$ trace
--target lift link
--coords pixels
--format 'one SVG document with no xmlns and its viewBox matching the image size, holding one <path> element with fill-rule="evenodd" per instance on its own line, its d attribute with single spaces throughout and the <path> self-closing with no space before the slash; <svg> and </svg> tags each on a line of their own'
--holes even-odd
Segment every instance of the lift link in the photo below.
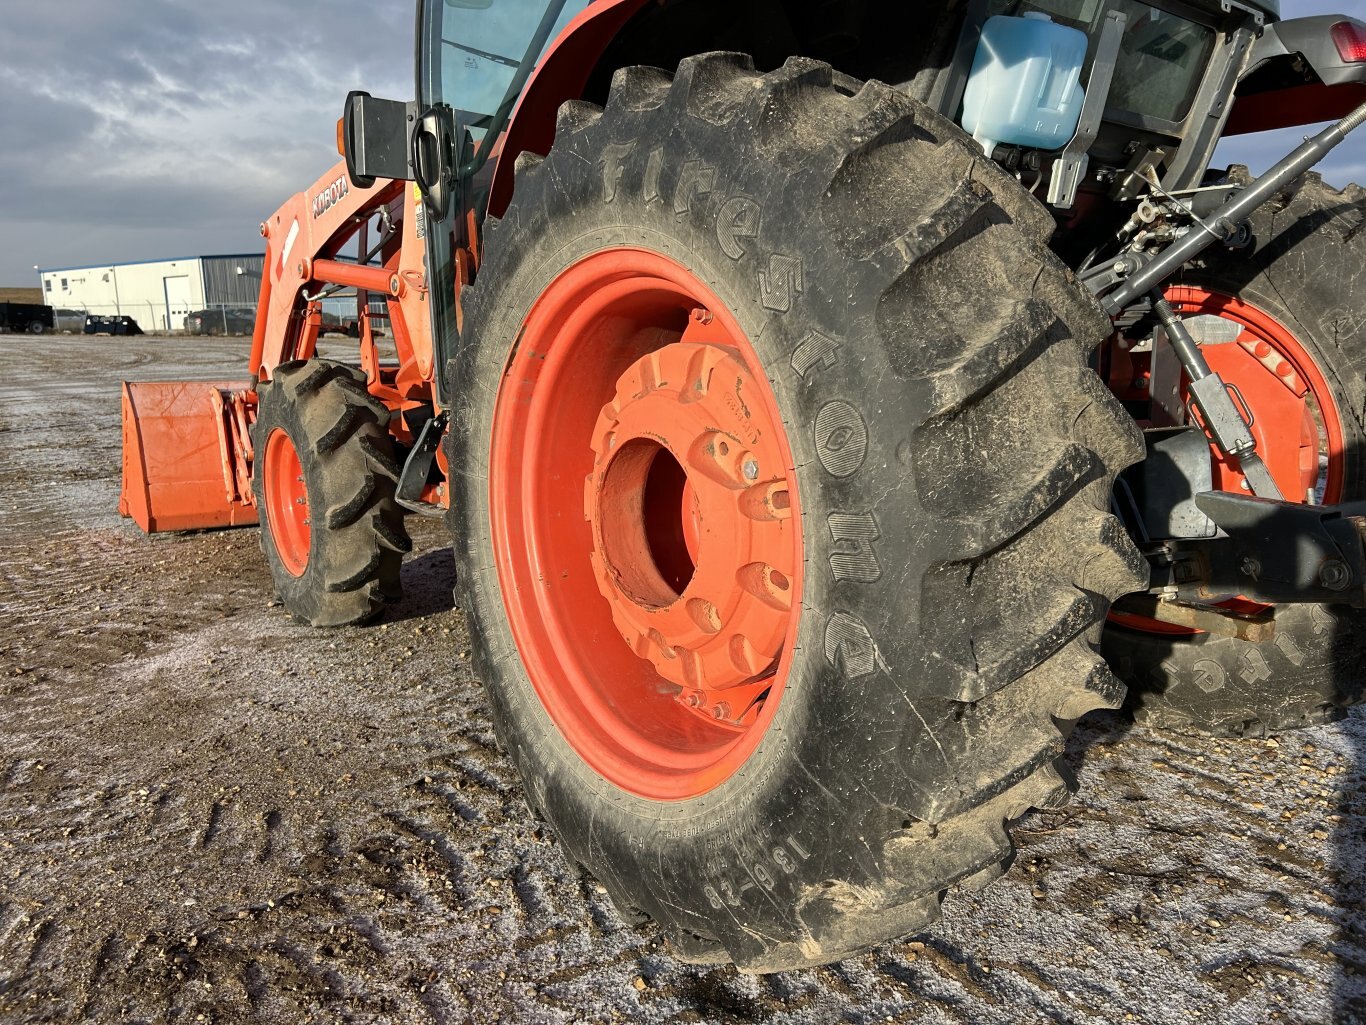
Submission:
<svg viewBox="0 0 1366 1025">
<path fill-rule="evenodd" d="M 1205 431 L 1224 454 L 1237 460 L 1248 485 L 1257 496 L 1278 499 L 1283 497 L 1265 463 L 1256 452 L 1256 442 L 1246 422 L 1234 403 L 1222 378 L 1211 369 L 1198 344 L 1160 291 L 1152 292 L 1154 311 L 1167 333 L 1169 343 L 1189 376 L 1191 398 L 1202 419 Z"/>
</svg>

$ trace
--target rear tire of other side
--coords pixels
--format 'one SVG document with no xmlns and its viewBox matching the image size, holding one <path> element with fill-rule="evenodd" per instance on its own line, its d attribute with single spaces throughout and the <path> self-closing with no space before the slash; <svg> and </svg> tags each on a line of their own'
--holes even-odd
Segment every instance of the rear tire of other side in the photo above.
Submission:
<svg viewBox="0 0 1366 1025">
<path fill-rule="evenodd" d="M 1329 433 L 1326 502 L 1366 499 L 1366 289 L 1361 280 L 1366 261 L 1366 191 L 1355 184 L 1339 192 L 1311 172 L 1255 212 L 1251 220 L 1255 243 L 1251 255 L 1231 254 L 1215 247 L 1173 283 L 1235 298 L 1272 319 L 1278 329 L 1292 334 L 1297 360 L 1309 360 L 1325 388 L 1318 402 L 1333 404 L 1332 416 L 1317 419 Z M 1338 720 L 1366 695 L 1366 624 L 1360 611 L 1347 605 L 1305 604 L 1277 608 L 1275 636 L 1259 643 L 1208 634 L 1163 634 L 1110 624 L 1104 635 L 1104 655 L 1127 686 L 1135 720 L 1159 728 L 1224 736 L 1256 736 Z M 1246 185 L 1250 180 L 1246 168 L 1236 167 L 1230 177 Z"/>
</svg>

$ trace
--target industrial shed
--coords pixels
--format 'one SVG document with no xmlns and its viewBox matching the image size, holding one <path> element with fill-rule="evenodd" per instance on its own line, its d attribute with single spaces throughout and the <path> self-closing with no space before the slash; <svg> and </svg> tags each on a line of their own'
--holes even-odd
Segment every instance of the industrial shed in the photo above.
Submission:
<svg viewBox="0 0 1366 1025">
<path fill-rule="evenodd" d="M 193 311 L 229 307 L 254 308 L 258 299 L 264 260 L 262 253 L 192 256 L 157 260 L 48 269 L 39 268 L 45 302 L 55 307 L 84 310 L 94 315 L 132 316 L 145 331 L 179 331 L 185 328 L 185 316 Z"/>
</svg>

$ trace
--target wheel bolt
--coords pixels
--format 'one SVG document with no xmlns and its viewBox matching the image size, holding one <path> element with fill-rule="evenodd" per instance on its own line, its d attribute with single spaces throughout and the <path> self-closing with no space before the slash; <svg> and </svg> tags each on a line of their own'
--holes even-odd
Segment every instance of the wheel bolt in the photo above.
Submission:
<svg viewBox="0 0 1366 1025">
<path fill-rule="evenodd" d="M 1329 590 L 1338 591 L 1345 590 L 1351 581 L 1352 575 L 1348 567 L 1341 561 L 1334 559 L 1330 559 L 1321 566 L 1319 572 L 1320 583 Z"/>
<path fill-rule="evenodd" d="M 759 469 L 756 460 L 750 459 L 745 461 L 742 467 L 742 472 L 746 480 L 753 481 L 757 479 Z"/>
<path fill-rule="evenodd" d="M 731 712 L 729 704 L 725 701 L 721 701 L 712 706 L 711 711 L 712 716 L 716 719 L 721 720 L 729 719 Z"/>
</svg>

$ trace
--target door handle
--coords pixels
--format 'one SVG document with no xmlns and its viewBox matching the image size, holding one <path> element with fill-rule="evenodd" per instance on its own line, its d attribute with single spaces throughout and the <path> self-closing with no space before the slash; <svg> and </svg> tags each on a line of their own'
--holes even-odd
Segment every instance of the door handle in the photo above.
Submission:
<svg viewBox="0 0 1366 1025">
<path fill-rule="evenodd" d="M 445 220 L 450 208 L 453 180 L 454 137 L 448 112 L 440 107 L 431 107 L 420 116 L 412 134 L 411 164 L 415 181 L 418 185 L 427 211 L 437 220 Z"/>
</svg>

